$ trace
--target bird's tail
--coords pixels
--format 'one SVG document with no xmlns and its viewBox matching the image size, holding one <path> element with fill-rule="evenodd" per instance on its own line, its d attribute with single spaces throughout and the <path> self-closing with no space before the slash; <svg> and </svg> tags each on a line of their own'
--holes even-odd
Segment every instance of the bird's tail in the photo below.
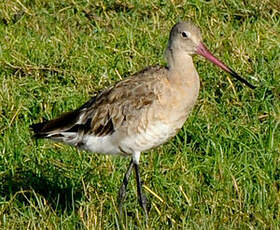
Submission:
<svg viewBox="0 0 280 230">
<path fill-rule="evenodd" d="M 62 135 L 63 132 L 68 132 L 72 129 L 74 128 L 79 117 L 78 112 L 79 111 L 75 110 L 64 114 L 61 116 L 55 119 L 39 123 L 32 124 L 30 127 L 33 132 L 33 137 L 38 138 L 45 138 L 58 139 L 63 136 Z"/>
<path fill-rule="evenodd" d="M 47 125 L 48 121 L 40 123 L 38 123 L 30 125 L 30 127 L 33 132 L 33 137 L 36 138 L 45 138 L 47 137 L 47 133 L 43 131 L 45 126 Z"/>
<path fill-rule="evenodd" d="M 83 111 L 87 111 L 85 110 L 90 107 L 95 103 L 96 99 L 96 97 L 92 97 L 91 99 L 79 108 L 73 111 L 66 113 L 55 119 L 39 123 L 33 124 L 29 127 L 33 130 L 33 136 L 36 138 L 48 138 L 69 143 L 69 141 L 73 141 L 75 140 L 72 140 L 76 138 L 78 133 L 85 129 L 84 127 L 84 123 L 86 122 L 90 122 L 90 118 L 89 121 L 84 121 L 81 119 L 83 116 Z"/>
</svg>

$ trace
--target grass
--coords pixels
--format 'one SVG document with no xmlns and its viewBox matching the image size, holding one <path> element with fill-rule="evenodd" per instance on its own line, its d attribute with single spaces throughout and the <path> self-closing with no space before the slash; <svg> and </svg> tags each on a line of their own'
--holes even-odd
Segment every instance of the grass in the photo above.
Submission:
<svg viewBox="0 0 280 230">
<path fill-rule="evenodd" d="M 278 0 L 222 1 L 213 0 L 171 1 L 147 0 L 113 1 L 79 1 L 7 0 L 0 3 L 0 198 L 0 229 L 207 229 L 280 229 L 280 74 L 280 10 Z M 164 52 L 170 28 L 179 20 L 191 20 L 202 28 L 204 40 L 210 50 L 257 87 L 254 91 L 235 81 L 216 67 L 199 57 L 194 58 L 201 80 L 201 89 L 199 99 L 194 110 L 178 135 L 166 144 L 141 156 L 141 175 L 151 207 L 148 226 L 145 225 L 144 217 L 136 198 L 137 193 L 135 181 L 131 180 L 125 206 L 125 216 L 123 222 L 118 219 L 116 204 L 117 192 L 129 160 L 119 157 L 104 156 L 77 150 L 68 146 L 43 140 L 33 141 L 29 128 L 32 123 L 55 117 L 82 104 L 97 91 L 149 65 L 165 64 Z"/>
</svg>

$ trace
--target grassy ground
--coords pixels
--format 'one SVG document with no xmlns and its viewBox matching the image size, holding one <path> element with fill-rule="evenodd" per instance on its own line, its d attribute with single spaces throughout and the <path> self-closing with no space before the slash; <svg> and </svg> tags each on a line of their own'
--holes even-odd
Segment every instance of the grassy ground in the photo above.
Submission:
<svg viewBox="0 0 280 230">
<path fill-rule="evenodd" d="M 120 228 L 135 229 L 280 229 L 280 102 L 280 12 L 278 0 L 222 1 L 215 0 L 169 1 L 152 0 L 106 1 L 48 0 L 8 0 L 0 2 L 0 229 L 116 229 Z M 149 65 L 166 64 L 163 55 L 170 28 L 179 20 L 191 20 L 202 28 L 204 40 L 209 49 L 257 87 L 254 91 L 233 80 L 229 76 L 200 57 L 195 57 L 195 62 L 201 78 L 201 91 L 196 107 L 178 135 L 165 145 L 141 156 L 141 172 L 146 194 L 151 202 L 149 225 L 145 225 L 144 216 L 137 202 L 135 180 L 130 181 L 128 196 L 126 200 L 124 222 L 118 219 L 116 204 L 117 192 L 129 160 L 118 157 L 103 156 L 82 151 L 64 145 L 43 140 L 36 142 L 30 136 L 29 125 L 43 119 L 49 119 L 84 103 L 95 91 L 107 86 Z"/>
</svg>

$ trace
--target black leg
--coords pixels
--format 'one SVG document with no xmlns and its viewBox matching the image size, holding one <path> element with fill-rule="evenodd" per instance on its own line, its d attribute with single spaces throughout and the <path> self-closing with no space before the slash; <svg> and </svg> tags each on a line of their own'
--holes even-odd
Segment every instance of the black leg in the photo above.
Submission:
<svg viewBox="0 0 280 230">
<path fill-rule="evenodd" d="M 119 190 L 118 196 L 118 200 L 119 210 L 120 215 L 122 215 L 122 204 L 125 198 L 126 194 L 126 190 L 129 179 L 131 174 L 132 169 L 134 162 L 133 164 L 133 160 L 131 160 L 128 168 L 123 180 L 123 182 Z"/>
<path fill-rule="evenodd" d="M 135 171 L 137 184 L 137 189 L 139 200 L 140 205 L 143 209 L 145 213 L 146 219 L 147 220 L 148 220 L 147 205 L 147 199 L 142 190 L 142 186 L 139 170 L 139 166 L 138 164 L 134 164 Z"/>
</svg>

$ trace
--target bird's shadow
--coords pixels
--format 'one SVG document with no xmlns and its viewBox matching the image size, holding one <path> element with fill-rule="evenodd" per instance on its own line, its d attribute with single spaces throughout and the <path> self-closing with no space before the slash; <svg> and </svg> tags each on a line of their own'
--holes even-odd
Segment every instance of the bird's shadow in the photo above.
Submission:
<svg viewBox="0 0 280 230">
<path fill-rule="evenodd" d="M 48 205 L 50 205 L 52 209 L 57 211 L 71 213 L 75 207 L 75 203 L 81 199 L 83 195 L 82 185 L 78 186 L 78 185 L 73 186 L 70 179 L 65 179 L 65 176 L 58 172 L 56 173 L 56 177 L 49 177 L 45 175 L 41 175 L 32 171 L 28 170 L 19 170 L 10 174 L 2 176 L 0 179 L 0 196 L 4 197 L 17 195 L 16 199 L 24 203 L 28 203 L 28 200 L 32 198 L 32 196 L 39 196 L 46 200 Z"/>
</svg>

